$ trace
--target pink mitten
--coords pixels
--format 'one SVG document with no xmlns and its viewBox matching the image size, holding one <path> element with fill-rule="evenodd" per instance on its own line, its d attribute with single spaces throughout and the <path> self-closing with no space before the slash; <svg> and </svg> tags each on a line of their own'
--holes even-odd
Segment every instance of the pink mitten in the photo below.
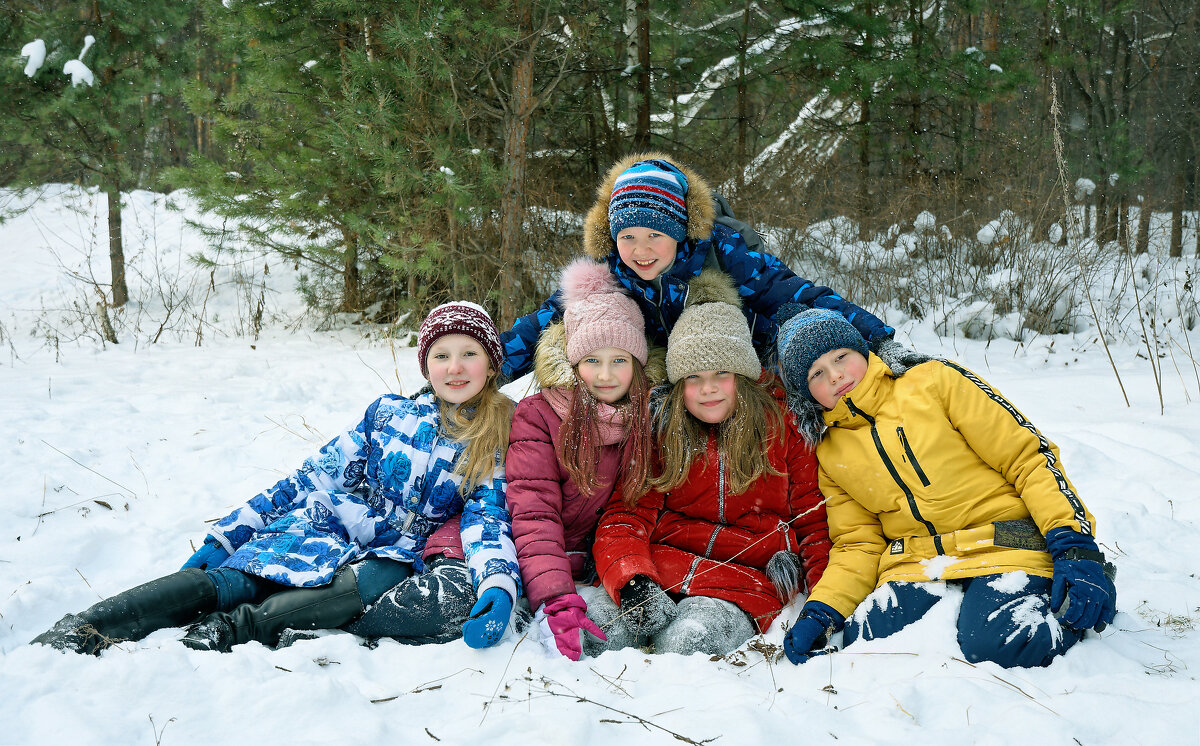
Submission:
<svg viewBox="0 0 1200 746">
<path fill-rule="evenodd" d="M 573 661 L 578 661 L 582 654 L 580 630 L 585 630 L 602 640 L 607 640 L 606 634 L 585 614 L 587 607 L 585 601 L 576 593 L 561 595 L 544 604 L 543 611 L 559 652 Z"/>
</svg>

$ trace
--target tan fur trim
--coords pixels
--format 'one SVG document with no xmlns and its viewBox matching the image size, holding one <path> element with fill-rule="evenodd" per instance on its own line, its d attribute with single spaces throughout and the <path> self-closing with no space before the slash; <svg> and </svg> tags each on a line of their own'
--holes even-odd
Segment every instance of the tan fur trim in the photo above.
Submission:
<svg viewBox="0 0 1200 746">
<path fill-rule="evenodd" d="M 730 276 L 721 270 L 710 268 L 704 270 L 695 278 L 689 282 L 689 288 L 687 298 L 687 306 L 693 306 L 705 303 L 721 302 L 729 304 L 741 310 L 742 302 Z"/>
<path fill-rule="evenodd" d="M 567 358 L 565 326 L 560 322 L 554 322 L 546 327 L 541 334 L 534 353 L 534 377 L 539 387 L 544 388 L 563 386 L 572 386 L 576 383 L 575 374 Z"/>
<path fill-rule="evenodd" d="M 666 348 L 651 344 L 649 347 L 647 363 L 644 369 L 648 384 L 652 388 L 656 386 L 667 382 L 666 363 Z"/>
<path fill-rule="evenodd" d="M 675 159 L 659 151 L 627 155 L 611 167 L 597 188 L 596 195 L 597 200 L 589 210 L 584 223 L 583 250 L 589 256 L 598 260 L 607 257 L 613 246 L 607 210 L 615 182 L 618 176 L 637 162 L 652 159 L 664 160 L 676 166 L 687 178 L 689 182 L 686 203 L 688 214 L 688 237 L 697 240 L 710 238 L 716 215 L 715 203 L 710 186 L 701 176 L 689 167 L 679 164 Z"/>
</svg>

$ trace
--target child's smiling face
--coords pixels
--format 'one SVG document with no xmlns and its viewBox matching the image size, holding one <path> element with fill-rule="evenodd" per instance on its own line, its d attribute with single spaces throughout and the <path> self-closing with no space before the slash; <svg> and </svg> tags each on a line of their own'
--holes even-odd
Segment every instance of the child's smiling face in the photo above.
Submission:
<svg viewBox="0 0 1200 746">
<path fill-rule="evenodd" d="M 807 380 L 810 394 L 814 400 L 827 410 L 832 410 L 843 397 L 851 392 L 865 376 L 868 365 L 867 359 L 860 353 L 848 348 L 839 348 L 826 353 L 817 359 L 809 369 Z"/>
<path fill-rule="evenodd" d="M 625 350 L 613 347 L 606 347 L 594 351 L 582 359 L 576 367 L 577 375 L 592 396 L 599 401 L 613 405 L 625 398 L 630 389 L 634 373 L 633 356 Z"/>
<path fill-rule="evenodd" d="M 675 239 L 664 233 L 650 228 L 640 227 L 631 227 L 619 231 L 616 237 L 617 250 L 622 262 L 631 269 L 643 280 L 653 280 L 672 266 L 678 246 Z"/>
<path fill-rule="evenodd" d="M 717 424 L 729 418 L 734 412 L 738 402 L 736 374 L 728 371 L 700 371 L 687 376 L 681 381 L 684 386 L 683 400 L 686 410 L 700 421 L 709 424 Z"/>
<path fill-rule="evenodd" d="M 428 378 L 436 395 L 450 404 L 462 404 L 482 391 L 492 371 L 489 357 L 478 341 L 464 334 L 453 333 L 442 336 L 431 345 L 427 354 L 427 364 Z"/>
</svg>

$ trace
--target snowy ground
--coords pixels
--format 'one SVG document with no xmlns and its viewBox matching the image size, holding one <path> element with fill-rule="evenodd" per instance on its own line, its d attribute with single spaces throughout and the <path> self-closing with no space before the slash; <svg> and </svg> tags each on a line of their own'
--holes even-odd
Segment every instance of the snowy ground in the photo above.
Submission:
<svg viewBox="0 0 1200 746">
<path fill-rule="evenodd" d="M 101 346 L 80 312 L 96 302 L 77 278 L 90 252 L 97 279 L 107 278 L 107 252 L 93 200 L 56 191 L 0 229 L 0 445 L 6 477 L 0 517 L 0 743 L 489 743 L 657 743 L 698 742 L 739 743 L 1200 743 L 1200 632 L 1200 404 L 1194 367 L 1166 365 L 1163 416 L 1150 369 L 1131 346 L 1112 350 L 1133 406 L 1127 408 L 1102 349 L 1065 336 L 1025 345 L 942 340 L 922 325 L 904 331 L 914 346 L 964 361 L 1014 400 L 1062 449 L 1064 465 L 1097 518 L 1100 542 L 1119 567 L 1119 615 L 1108 631 L 1090 637 L 1046 670 L 1009 670 L 965 663 L 953 640 L 953 597 L 908 631 L 796 667 L 748 648 L 725 660 L 623 651 L 572 664 L 511 637 L 490 650 L 472 651 L 461 642 L 414 648 L 385 643 L 370 651 L 348 635 L 327 636 L 275 652 L 253 643 L 226 655 L 187 650 L 169 629 L 91 658 L 25 645 L 62 615 L 178 567 L 203 535 L 204 526 L 294 467 L 385 390 L 412 392 L 421 380 L 412 351 L 349 327 L 319 333 L 301 316 L 292 267 L 259 258 L 213 270 L 183 261 L 204 245 L 156 195 L 133 194 L 124 220 L 130 248 L 132 308 L 115 321 L 122 343 Z M 243 335 L 260 289 L 265 289 L 267 322 L 260 338 Z M 167 278 L 174 284 L 177 310 L 156 344 L 150 344 L 168 304 L 157 290 Z M 783 635 L 777 624 L 764 642 L 778 645 Z"/>
</svg>

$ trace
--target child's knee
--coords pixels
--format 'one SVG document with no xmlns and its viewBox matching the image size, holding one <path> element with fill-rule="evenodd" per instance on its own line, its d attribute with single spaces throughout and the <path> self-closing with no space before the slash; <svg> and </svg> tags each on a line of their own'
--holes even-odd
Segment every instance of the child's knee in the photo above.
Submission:
<svg viewBox="0 0 1200 746">
<path fill-rule="evenodd" d="M 958 643 L 967 660 L 972 662 L 989 661 L 1004 667 L 1044 667 L 1081 639 L 1082 633 L 1062 627 L 1050 611 L 1048 594 L 1049 580 L 1019 572 L 971 579 L 966 590 L 958 622 Z"/>
<path fill-rule="evenodd" d="M 848 645 L 859 639 L 867 640 L 886 638 L 898 632 L 921 618 L 943 597 L 932 590 L 945 588 L 940 584 L 900 582 L 888 582 L 873 591 L 858 607 L 846 623 L 843 644 Z"/>
<path fill-rule="evenodd" d="M 1006 628 L 994 626 L 959 630 L 958 641 L 965 658 L 972 663 L 989 661 L 1006 668 L 1020 667 L 1029 668 L 1046 666 L 1081 639 L 1081 633 L 1061 627 L 1051 616 L 1039 623 L 1015 625 Z"/>
<path fill-rule="evenodd" d="M 720 599 L 705 597 L 689 597 L 680 602 L 677 618 L 654 638 L 655 652 L 688 655 L 698 652 L 710 655 L 725 655 L 736 649 L 754 634 L 753 625 L 746 613 L 734 604 Z"/>
</svg>

